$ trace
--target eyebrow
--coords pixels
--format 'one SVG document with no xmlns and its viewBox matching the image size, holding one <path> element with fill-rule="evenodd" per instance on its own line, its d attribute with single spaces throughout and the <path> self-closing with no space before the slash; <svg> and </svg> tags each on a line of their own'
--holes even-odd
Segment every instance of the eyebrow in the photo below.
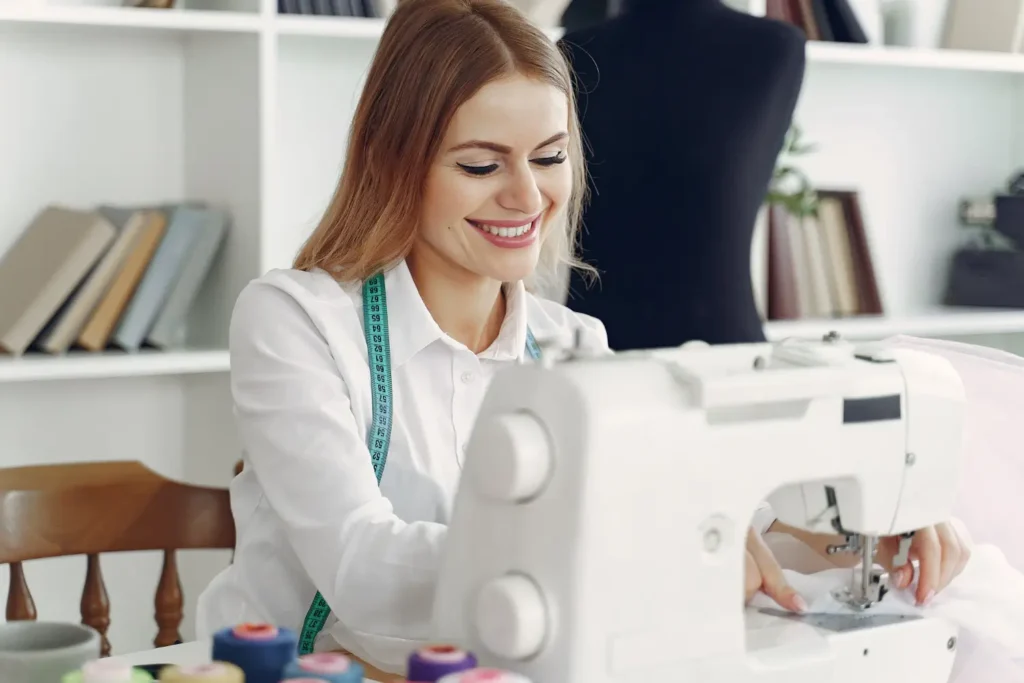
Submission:
<svg viewBox="0 0 1024 683">
<path fill-rule="evenodd" d="M 481 140 L 471 140 L 459 144 L 452 147 L 447 151 L 451 152 L 469 149 L 484 149 L 493 151 L 502 154 L 508 154 L 512 151 L 511 147 L 494 142 Z M 554 135 L 542 142 L 534 148 L 536 150 L 568 137 L 568 133 L 563 131 Z"/>
</svg>

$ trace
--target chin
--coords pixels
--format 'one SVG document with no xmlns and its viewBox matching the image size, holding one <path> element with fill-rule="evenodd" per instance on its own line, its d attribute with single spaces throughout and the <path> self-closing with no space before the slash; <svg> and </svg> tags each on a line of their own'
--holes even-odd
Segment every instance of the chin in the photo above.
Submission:
<svg viewBox="0 0 1024 683">
<path fill-rule="evenodd" d="M 517 236 L 482 235 L 478 228 L 467 220 L 467 229 L 473 233 L 474 246 L 471 258 L 475 261 L 470 268 L 479 275 L 504 282 L 513 282 L 529 278 L 537 268 L 544 239 L 544 233 L 538 221 L 534 233 Z"/>
<path fill-rule="evenodd" d="M 503 282 L 513 282 L 527 279 L 535 272 L 538 262 L 539 253 L 525 253 L 512 255 L 500 255 L 496 258 L 487 259 L 486 263 L 481 263 L 477 271 L 481 275 Z"/>
</svg>

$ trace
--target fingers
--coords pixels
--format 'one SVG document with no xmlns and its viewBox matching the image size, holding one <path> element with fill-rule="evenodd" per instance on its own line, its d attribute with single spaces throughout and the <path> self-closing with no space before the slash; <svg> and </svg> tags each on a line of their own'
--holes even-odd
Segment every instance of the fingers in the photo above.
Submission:
<svg viewBox="0 0 1024 683">
<path fill-rule="evenodd" d="M 803 598 L 789 585 L 781 568 L 773 554 L 759 534 L 753 533 L 748 536 L 747 552 L 754 561 L 761 577 L 761 590 L 775 601 L 781 607 L 797 612 L 807 612 L 807 605 Z"/>
<path fill-rule="evenodd" d="M 942 548 L 938 534 L 935 527 L 929 527 L 918 531 L 915 535 L 910 555 L 919 560 L 919 578 L 915 597 L 919 605 L 926 605 L 941 587 L 942 569 Z"/>
<path fill-rule="evenodd" d="M 762 584 L 762 578 L 756 562 L 748 549 L 746 553 L 745 574 L 745 603 L 748 603 L 760 589 Z"/>
<path fill-rule="evenodd" d="M 939 591 L 950 584 L 965 568 L 970 557 L 970 549 L 966 540 L 959 532 L 956 525 L 945 523 L 937 526 L 936 530 L 943 550 L 943 570 L 942 581 Z"/>
<path fill-rule="evenodd" d="M 964 570 L 970 557 L 969 543 L 958 531 L 956 525 L 945 523 L 920 530 L 914 536 L 908 559 L 917 560 L 919 565 L 918 585 L 915 596 L 916 601 L 922 605 L 926 604 Z M 909 587 L 914 580 L 914 566 L 909 562 L 901 567 L 893 567 L 892 562 L 899 545 L 899 537 L 888 537 L 880 540 L 876 560 L 890 571 L 890 586 L 901 589 Z"/>
<path fill-rule="evenodd" d="M 890 572 L 890 585 L 898 589 L 904 589 L 910 586 L 914 579 L 915 570 L 909 556 L 905 564 L 898 566 L 894 566 L 895 555 L 899 552 L 900 538 L 895 536 L 881 539 L 876 556 L 876 561 Z"/>
<path fill-rule="evenodd" d="M 937 592 L 946 587 L 959 572 L 961 565 L 961 558 L 962 550 L 960 540 L 952 527 L 946 524 L 941 524 L 936 527 L 936 531 L 941 548 L 942 564 Z"/>
</svg>

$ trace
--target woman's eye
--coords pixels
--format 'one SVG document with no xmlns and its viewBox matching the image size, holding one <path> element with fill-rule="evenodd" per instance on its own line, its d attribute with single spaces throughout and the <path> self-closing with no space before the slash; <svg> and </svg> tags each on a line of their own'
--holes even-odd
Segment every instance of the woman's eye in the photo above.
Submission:
<svg viewBox="0 0 1024 683">
<path fill-rule="evenodd" d="M 478 176 L 488 175 L 498 168 L 498 164 L 492 164 L 481 166 L 477 166 L 459 163 L 458 166 L 467 173 Z"/>
<path fill-rule="evenodd" d="M 563 163 L 567 158 L 564 153 L 558 153 L 558 154 L 546 157 L 539 158 L 534 160 L 534 163 L 543 166 L 551 166 Z"/>
</svg>

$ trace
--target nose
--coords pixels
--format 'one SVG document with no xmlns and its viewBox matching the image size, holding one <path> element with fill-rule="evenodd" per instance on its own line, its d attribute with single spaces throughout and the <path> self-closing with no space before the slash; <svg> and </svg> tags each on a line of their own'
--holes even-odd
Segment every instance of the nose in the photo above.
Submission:
<svg viewBox="0 0 1024 683">
<path fill-rule="evenodd" d="M 543 206 L 542 194 L 536 178 L 532 170 L 528 168 L 518 169 L 513 173 L 508 174 L 507 180 L 498 197 L 498 203 L 502 208 L 522 213 L 526 215 L 532 215 L 540 212 Z"/>
</svg>

